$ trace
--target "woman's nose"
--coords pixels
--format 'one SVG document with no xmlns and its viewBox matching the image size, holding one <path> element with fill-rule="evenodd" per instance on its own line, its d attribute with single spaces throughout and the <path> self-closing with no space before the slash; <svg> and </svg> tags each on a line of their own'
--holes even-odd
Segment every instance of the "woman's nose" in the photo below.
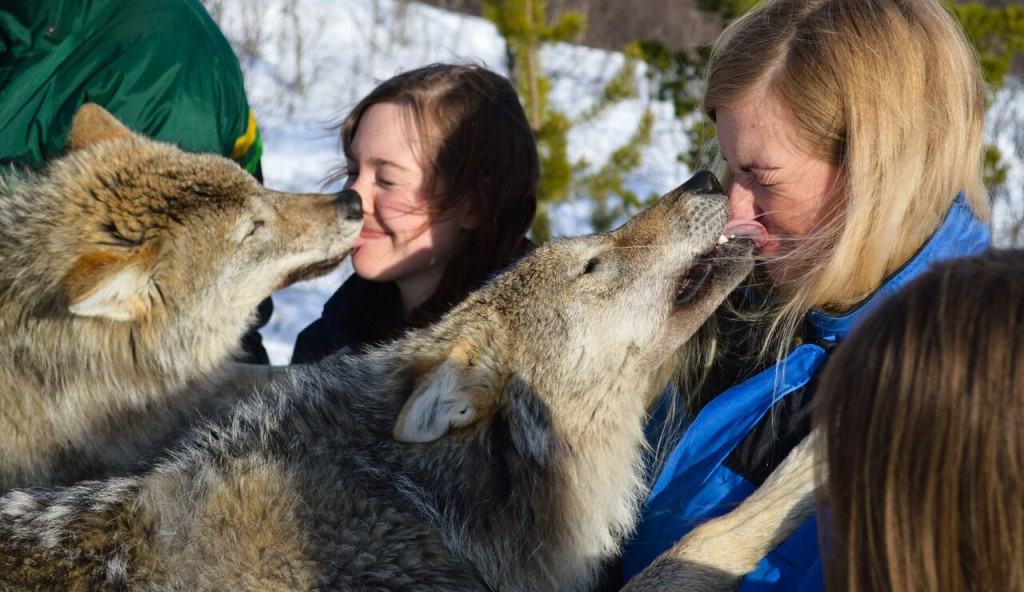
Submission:
<svg viewBox="0 0 1024 592">
<path fill-rule="evenodd" d="M 755 219 L 757 214 L 754 199 L 752 192 L 737 182 L 731 183 L 727 194 L 730 211 L 730 219 Z"/>
</svg>

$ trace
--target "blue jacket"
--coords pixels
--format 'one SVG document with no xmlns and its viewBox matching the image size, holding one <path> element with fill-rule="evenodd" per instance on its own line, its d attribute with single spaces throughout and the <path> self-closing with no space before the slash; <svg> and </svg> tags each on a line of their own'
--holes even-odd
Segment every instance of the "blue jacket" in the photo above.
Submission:
<svg viewBox="0 0 1024 592">
<path fill-rule="evenodd" d="M 653 486 L 634 537 L 627 544 L 622 555 L 623 577 L 628 580 L 699 523 L 726 513 L 754 491 L 755 485 L 723 464 L 772 407 L 809 384 L 826 359 L 828 345 L 843 340 L 857 321 L 934 263 L 946 259 L 979 253 L 989 247 L 989 228 L 973 215 L 963 195 L 959 195 L 940 228 L 918 253 L 855 311 L 843 317 L 830 316 L 818 311 L 809 312 L 808 322 L 813 339 L 793 349 L 783 362 L 785 371 L 778 374 L 779 365 L 774 365 L 718 395 L 700 410 L 690 426 L 668 455 Z M 752 591 L 781 590 L 823 590 L 816 519 L 811 517 L 778 547 L 764 558 L 755 571 L 743 580 L 739 590 Z"/>
</svg>

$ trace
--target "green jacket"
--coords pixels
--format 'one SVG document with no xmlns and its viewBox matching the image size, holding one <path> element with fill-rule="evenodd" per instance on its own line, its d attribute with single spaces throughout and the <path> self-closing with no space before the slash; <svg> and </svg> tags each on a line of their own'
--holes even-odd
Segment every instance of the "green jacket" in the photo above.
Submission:
<svg viewBox="0 0 1024 592">
<path fill-rule="evenodd" d="M 194 151 L 212 152 L 231 157 L 259 178 L 262 146 L 256 122 L 249 110 L 238 60 L 227 40 L 198 0 L 5 0 L 0 7 L 0 165 L 18 164 L 35 167 L 63 152 L 72 118 L 83 102 L 99 103 L 135 132 Z"/>
</svg>

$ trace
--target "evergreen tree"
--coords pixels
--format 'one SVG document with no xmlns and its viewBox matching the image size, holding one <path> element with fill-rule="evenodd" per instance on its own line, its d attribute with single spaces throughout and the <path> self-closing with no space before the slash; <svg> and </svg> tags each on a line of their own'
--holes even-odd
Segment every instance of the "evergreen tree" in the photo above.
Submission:
<svg viewBox="0 0 1024 592">
<path fill-rule="evenodd" d="M 587 172 L 589 165 L 584 161 L 577 164 L 577 174 L 573 176 L 572 194 L 586 196 L 593 204 L 591 223 L 595 232 L 602 232 L 618 225 L 658 198 L 658 194 L 640 196 L 626 187 L 626 174 L 641 164 L 643 147 L 650 143 L 654 122 L 654 115 L 646 106 L 642 111 L 637 128 L 632 135 L 609 156 L 608 160 L 595 171 Z M 642 56 L 639 46 L 634 43 L 626 47 L 623 53 L 624 63 L 613 78 L 606 84 L 601 94 L 592 106 L 573 120 L 573 125 L 586 125 L 599 117 L 617 103 L 638 97 L 638 90 L 636 84 L 637 68 Z"/>
<path fill-rule="evenodd" d="M 948 6 L 961 23 L 968 38 L 977 50 L 979 61 L 991 95 L 1003 88 L 1015 58 L 1024 51 L 1024 8 L 1017 6 L 989 7 L 977 2 L 958 4 L 946 1 Z M 988 144 L 985 149 L 985 181 L 993 196 L 1000 194 L 999 190 L 1007 181 L 1008 167 L 999 148 L 993 144 Z"/>
<path fill-rule="evenodd" d="M 636 95 L 635 73 L 639 55 L 627 48 L 623 68 L 608 82 L 593 106 L 574 117 L 551 107 L 547 101 L 552 81 L 543 71 L 539 51 L 545 43 L 568 42 L 578 37 L 586 28 L 585 18 L 577 12 L 565 12 L 549 25 L 545 0 L 482 0 L 482 14 L 495 25 L 505 40 L 510 75 L 520 94 L 537 142 L 541 163 L 538 212 L 532 230 L 533 240 L 540 242 L 551 237 L 550 206 L 573 196 L 594 201 L 593 223 L 595 230 L 603 230 L 639 208 L 642 200 L 625 188 L 625 174 L 639 164 L 641 149 L 650 139 L 654 116 L 645 110 L 637 130 L 596 172 L 584 161 L 571 162 L 568 153 L 568 133 L 574 126 L 585 125 L 601 115 L 611 106 Z"/>
</svg>

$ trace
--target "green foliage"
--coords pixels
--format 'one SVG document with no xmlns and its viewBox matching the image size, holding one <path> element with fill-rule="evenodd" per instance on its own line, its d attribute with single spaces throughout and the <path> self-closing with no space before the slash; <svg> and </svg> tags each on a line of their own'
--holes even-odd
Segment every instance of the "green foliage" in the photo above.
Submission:
<svg viewBox="0 0 1024 592">
<path fill-rule="evenodd" d="M 978 59 L 985 79 L 989 84 L 990 95 L 1001 89 L 1010 70 L 1014 59 L 1024 51 L 1024 9 L 1018 6 L 988 7 L 976 2 L 956 4 L 948 0 L 946 2 L 952 13 L 961 23 L 967 37 L 977 50 Z M 997 189 L 1003 186 L 1007 181 L 1008 166 L 1002 157 L 1001 151 L 994 145 L 985 146 L 984 163 L 985 183 L 992 195 L 998 194 Z"/>
<path fill-rule="evenodd" d="M 656 199 L 657 195 L 640 197 L 626 187 L 626 174 L 641 164 L 643 147 L 650 143 L 655 119 L 649 108 L 644 108 L 637 128 L 631 136 L 609 156 L 608 160 L 598 169 L 588 173 L 589 165 L 585 162 L 578 162 L 573 190 L 574 194 L 587 196 L 593 203 L 594 207 L 590 220 L 595 231 L 605 231 L 620 223 Z M 637 43 L 632 43 L 623 50 L 624 64 L 607 83 L 593 105 L 574 118 L 573 125 L 582 125 L 592 122 L 614 105 L 622 101 L 636 98 L 638 94 L 636 79 L 638 66 L 643 56 Z"/>
<path fill-rule="evenodd" d="M 570 11 L 564 13 L 552 24 L 544 30 L 540 40 L 543 42 L 555 42 L 570 41 L 577 38 L 586 30 L 587 26 L 586 19 L 581 13 Z"/>
<path fill-rule="evenodd" d="M 568 195 L 574 172 L 568 156 L 568 132 L 571 126 L 569 119 L 565 114 L 552 110 L 547 112 L 544 122 L 535 132 L 542 168 L 539 189 L 542 203 L 552 203 L 564 200 Z"/>
<path fill-rule="evenodd" d="M 627 48 L 624 65 L 606 85 L 592 106 L 572 119 L 564 113 L 549 107 L 548 98 L 551 81 L 543 72 L 538 52 L 543 44 L 571 41 L 586 29 L 586 21 L 580 13 L 566 12 L 552 23 L 547 24 L 547 10 L 545 0 L 482 0 L 482 15 L 494 23 L 506 42 L 510 74 L 521 97 L 537 142 L 541 165 L 541 177 L 538 195 L 539 207 L 531 232 L 534 240 L 540 242 L 551 237 L 550 206 L 573 195 L 593 199 L 595 203 L 594 227 L 608 223 L 605 218 L 614 218 L 623 212 L 632 211 L 641 200 L 625 188 L 625 174 L 639 164 L 642 147 L 650 141 L 653 116 L 649 113 L 644 115 L 636 132 L 596 171 L 590 173 L 587 162 L 571 162 L 568 153 L 568 134 L 573 126 L 590 123 L 616 103 L 636 97 L 635 74 L 639 56 Z M 618 196 L 621 204 L 613 204 L 613 196 Z"/>
<path fill-rule="evenodd" d="M 686 152 L 678 156 L 679 160 L 685 164 L 692 171 L 710 166 L 717 151 L 717 140 L 715 126 L 705 119 L 701 118 L 695 121 L 688 131 L 690 146 Z"/>
<path fill-rule="evenodd" d="M 648 66 L 646 75 L 656 90 L 655 95 L 657 99 L 672 102 L 676 118 L 684 119 L 699 108 L 703 87 L 702 77 L 710 52 L 710 47 L 702 47 L 691 53 L 685 50 L 672 50 L 659 41 L 651 40 L 643 40 L 634 43 L 637 54 Z"/>
<path fill-rule="evenodd" d="M 643 113 L 640 124 L 631 138 L 624 144 L 614 151 L 606 163 L 597 171 L 584 177 L 581 181 L 580 192 L 590 196 L 594 203 L 594 209 L 591 219 L 594 230 L 598 232 L 609 230 L 626 218 L 631 216 L 658 198 L 657 194 L 647 196 L 642 198 L 626 188 L 624 173 L 634 169 L 640 164 L 642 157 L 642 148 L 650 142 L 655 117 L 648 108 Z M 620 198 L 613 201 L 612 196 Z"/>
<path fill-rule="evenodd" d="M 592 106 L 574 117 L 573 125 L 581 125 L 592 122 L 614 105 L 624 100 L 628 100 L 637 96 L 636 75 L 636 68 L 639 57 L 629 47 L 624 53 L 625 61 L 623 65 L 606 84 Z"/>
<path fill-rule="evenodd" d="M 1008 6 L 996 8 L 988 7 L 976 2 L 957 5 L 947 0 L 947 4 L 962 25 L 968 38 L 977 50 L 979 59 L 985 79 L 997 88 L 1002 86 L 1016 56 L 1024 50 L 1024 8 L 1017 6 Z"/>
<path fill-rule="evenodd" d="M 703 12 L 717 15 L 725 22 L 733 19 L 743 14 L 757 4 L 760 0 L 696 0 L 696 7 Z"/>
<path fill-rule="evenodd" d="M 539 208 L 532 230 L 534 240 L 543 241 L 550 237 L 549 204 L 565 199 L 571 182 L 573 167 L 569 164 L 567 135 L 570 125 L 567 115 L 547 107 L 550 81 L 540 67 L 539 50 L 543 42 L 571 41 L 586 28 L 585 20 L 580 13 L 566 13 L 551 25 L 547 25 L 547 10 L 544 0 L 482 0 L 482 15 L 494 24 L 506 42 L 510 76 L 518 90 L 537 142 L 540 158 L 541 178 L 538 196 Z"/>
<path fill-rule="evenodd" d="M 1003 160 L 1001 152 L 998 147 L 992 144 L 986 144 L 984 154 L 984 180 L 985 184 L 991 191 L 998 187 L 1002 187 L 1007 182 L 1009 169 L 1007 163 Z"/>
<path fill-rule="evenodd" d="M 671 102 L 676 118 L 683 121 L 688 134 L 688 150 L 676 156 L 692 171 L 707 165 L 710 153 L 716 147 L 714 126 L 704 119 L 699 109 L 703 90 L 703 76 L 710 53 L 710 46 L 702 46 L 691 52 L 684 50 L 672 50 L 659 41 L 644 40 L 635 43 L 638 54 L 647 65 L 647 74 L 658 100 Z"/>
</svg>

